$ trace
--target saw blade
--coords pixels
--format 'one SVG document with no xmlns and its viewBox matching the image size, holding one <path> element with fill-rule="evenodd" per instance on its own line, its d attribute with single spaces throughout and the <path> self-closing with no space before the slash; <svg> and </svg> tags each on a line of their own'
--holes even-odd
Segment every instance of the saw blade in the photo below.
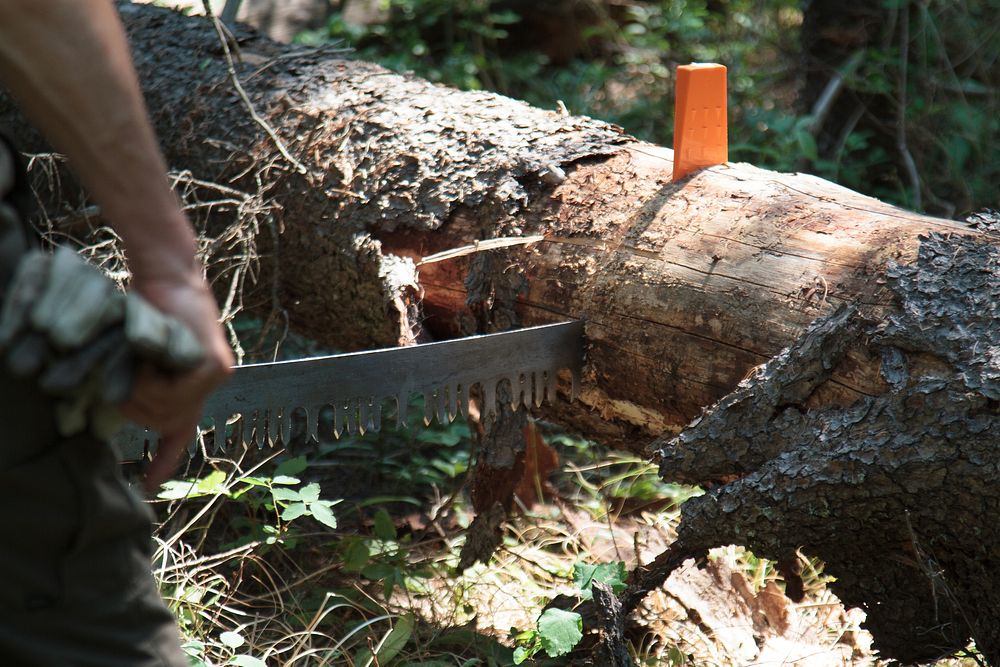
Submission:
<svg viewBox="0 0 1000 667">
<path fill-rule="evenodd" d="M 338 438 L 345 433 L 360 434 L 381 430 L 384 405 L 394 406 L 396 428 L 406 425 L 411 396 L 422 395 L 424 424 L 448 423 L 461 414 L 468 414 L 473 388 L 478 385 L 485 417 L 496 414 L 498 385 L 506 380 L 513 410 L 554 400 L 558 371 L 565 370 L 571 374 L 571 399 L 576 395 L 583 360 L 583 321 L 574 321 L 406 347 L 341 354 L 290 361 L 237 366 L 229 380 L 209 396 L 205 404 L 203 426 L 214 429 L 214 451 L 219 452 L 228 444 L 260 447 L 291 441 L 293 421 L 304 422 L 307 437 L 318 442 L 320 435 Z M 156 447 L 157 434 L 130 424 L 113 438 L 123 460 L 137 460 Z M 321 411 L 333 419 L 329 433 L 320 433 Z"/>
</svg>

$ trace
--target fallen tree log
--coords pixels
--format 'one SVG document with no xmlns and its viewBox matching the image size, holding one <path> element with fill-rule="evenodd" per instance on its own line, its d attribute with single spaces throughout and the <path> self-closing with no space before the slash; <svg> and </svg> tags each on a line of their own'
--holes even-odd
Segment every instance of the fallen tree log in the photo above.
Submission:
<svg viewBox="0 0 1000 667">
<path fill-rule="evenodd" d="M 842 599 L 867 609 L 882 654 L 912 661 L 956 649 L 972 636 L 986 656 L 1000 653 L 991 554 L 1000 543 L 989 512 L 997 506 L 993 386 L 995 310 L 991 285 L 997 235 L 954 222 L 912 214 L 807 175 L 775 173 L 731 163 L 671 182 L 672 152 L 633 140 L 609 124 L 536 109 L 495 95 L 453 91 L 318 49 L 282 46 L 237 30 L 232 63 L 246 96 L 235 90 L 224 49 L 210 23 L 151 7 L 121 6 L 152 114 L 171 165 L 183 172 L 192 211 L 209 230 L 225 227 L 249 200 L 262 204 L 253 235 L 260 256 L 243 296 L 248 310 L 285 313 L 293 329 L 345 350 L 574 318 L 585 318 L 588 354 L 581 402 L 554 405 L 545 415 L 607 444 L 643 452 L 655 437 L 663 478 L 716 487 L 688 504 L 678 546 L 635 578 L 624 600 L 626 610 L 681 557 L 698 556 L 714 544 L 741 543 L 780 559 L 800 548 L 825 557 Z M 8 102 L 0 99 L 0 123 L 12 126 L 29 150 L 46 150 Z M 66 218 L 60 190 L 41 188 L 43 203 L 53 216 Z M 469 252 L 426 264 L 420 258 L 471 245 Z M 212 182 L 236 195 L 209 202 Z M 473 243 L 507 238 L 487 253 Z M 721 400 L 700 422 L 682 431 L 707 406 Z"/>
</svg>

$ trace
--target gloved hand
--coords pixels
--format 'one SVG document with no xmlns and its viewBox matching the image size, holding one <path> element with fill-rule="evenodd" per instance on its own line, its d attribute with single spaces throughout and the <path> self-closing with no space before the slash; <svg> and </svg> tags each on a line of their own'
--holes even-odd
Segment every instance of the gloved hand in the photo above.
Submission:
<svg viewBox="0 0 1000 667">
<path fill-rule="evenodd" d="M 36 379 L 43 391 L 56 398 L 56 419 L 61 436 L 72 436 L 90 427 L 98 437 L 107 438 L 121 425 L 116 405 L 128 399 L 140 365 L 147 361 L 161 371 L 179 373 L 196 367 L 204 360 L 204 351 L 193 333 L 180 322 L 159 312 L 138 294 L 121 292 L 107 277 L 69 248 L 61 247 L 53 254 L 35 250 L 23 255 L 7 288 L 0 311 L 0 359 L 14 376 Z"/>
</svg>

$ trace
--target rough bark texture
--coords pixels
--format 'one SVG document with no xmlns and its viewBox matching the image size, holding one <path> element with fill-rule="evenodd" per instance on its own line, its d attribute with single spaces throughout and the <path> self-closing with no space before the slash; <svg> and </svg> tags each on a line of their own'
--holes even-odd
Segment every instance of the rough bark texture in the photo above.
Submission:
<svg viewBox="0 0 1000 667">
<path fill-rule="evenodd" d="M 657 453 L 664 478 L 704 482 L 737 478 L 684 505 L 677 543 L 661 562 L 637 573 L 625 598 L 626 609 L 635 604 L 641 590 L 679 566 L 685 557 L 699 555 L 717 544 L 740 543 L 762 556 L 781 560 L 800 549 L 827 561 L 833 589 L 846 605 L 864 607 L 878 650 L 905 662 L 932 660 L 964 647 L 970 637 L 991 663 L 1000 660 L 1000 626 L 996 546 L 1000 542 L 997 440 L 1000 423 L 1000 329 L 997 324 L 1000 301 L 1000 255 L 996 246 L 970 237 L 933 234 L 923 239 L 916 263 L 890 266 L 885 275 L 897 308 L 877 318 L 866 308 L 849 305 L 818 321 L 797 341 L 676 437 L 662 442 Z M 881 355 L 881 371 L 890 389 L 876 397 L 866 397 L 846 408 L 807 408 L 809 399 L 850 347 L 860 344 Z"/>
<path fill-rule="evenodd" d="M 597 610 L 599 618 L 599 644 L 594 657 L 593 664 L 603 667 L 634 667 L 635 663 L 631 659 L 625 640 L 623 631 L 625 620 L 620 601 L 612 592 L 610 587 L 600 582 L 593 582 L 592 586 L 594 605 Z"/>
<path fill-rule="evenodd" d="M 996 596 L 997 419 L 996 235 L 948 221 L 911 214 L 807 175 L 784 175 L 735 164 L 708 169 L 680 182 L 671 182 L 672 152 L 636 142 L 605 123 L 540 110 L 487 93 L 461 93 L 318 50 L 282 46 L 240 31 L 237 71 L 254 105 L 305 168 L 303 174 L 281 156 L 235 93 L 211 25 L 156 8 L 126 5 L 122 8 L 154 120 L 172 166 L 256 195 L 275 207 L 273 239 L 261 233 L 261 276 L 247 303 L 267 312 L 275 298 L 294 329 L 340 348 L 369 347 L 498 327 L 585 317 L 588 352 L 581 402 L 553 405 L 546 415 L 607 444 L 641 451 L 655 436 L 664 477 L 716 486 L 686 506 L 678 545 L 633 580 L 623 599 L 625 609 L 685 559 L 717 544 L 740 542 L 767 556 L 786 558 L 797 546 L 826 560 L 845 602 L 864 606 L 883 653 L 909 661 L 944 653 L 971 637 L 994 659 L 1000 651 Z M 543 240 L 499 251 L 417 266 L 418 258 L 483 239 L 531 235 Z M 0 99 L 0 123 L 11 125 L 30 150 L 44 148 L 6 102 Z M 722 402 L 672 440 L 703 408 Z M 518 453 L 511 443 L 499 443 L 495 454 Z"/>
</svg>

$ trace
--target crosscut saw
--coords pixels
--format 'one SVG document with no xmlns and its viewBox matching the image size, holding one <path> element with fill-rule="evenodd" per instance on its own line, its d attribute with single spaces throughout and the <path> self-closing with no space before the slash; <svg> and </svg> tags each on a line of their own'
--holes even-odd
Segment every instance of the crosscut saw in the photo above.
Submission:
<svg viewBox="0 0 1000 667">
<path fill-rule="evenodd" d="M 395 406 L 395 427 L 406 426 L 412 396 L 422 395 L 424 424 L 447 423 L 468 412 L 475 385 L 479 387 L 483 417 L 496 414 L 499 383 L 508 381 L 512 409 L 554 401 L 558 371 L 568 371 L 571 377 L 570 399 L 576 396 L 583 359 L 583 321 L 574 321 L 405 347 L 342 354 L 289 361 L 236 366 L 230 379 L 207 398 L 202 426 L 214 426 L 214 450 L 219 453 L 227 446 L 270 446 L 291 441 L 293 421 L 304 422 L 309 439 L 380 431 L 384 405 Z M 129 424 L 114 439 L 123 460 L 139 460 L 156 447 L 157 434 Z M 332 418 L 332 433 L 320 433 L 321 411 Z M 196 441 L 190 451 L 197 451 Z"/>
</svg>

